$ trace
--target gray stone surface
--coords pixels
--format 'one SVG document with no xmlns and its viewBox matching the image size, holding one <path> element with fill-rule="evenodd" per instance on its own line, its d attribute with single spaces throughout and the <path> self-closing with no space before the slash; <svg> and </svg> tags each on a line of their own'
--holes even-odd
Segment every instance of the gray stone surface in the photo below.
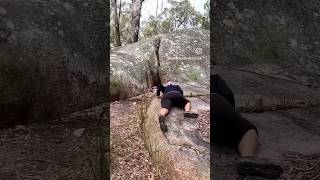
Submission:
<svg viewBox="0 0 320 180">
<path fill-rule="evenodd" d="M 142 40 L 136 43 L 129 44 L 125 46 L 112 49 L 111 54 L 111 94 L 115 99 L 120 98 L 120 99 L 140 94 L 144 92 L 146 88 L 155 85 L 156 73 L 158 70 L 160 80 L 164 83 L 169 80 L 174 81 L 179 81 L 202 84 L 209 87 L 209 57 L 210 53 L 209 40 L 209 31 L 198 29 L 185 29 L 166 34 L 162 34 L 156 37 Z M 159 56 L 159 68 L 157 65 L 157 56 Z M 116 91 L 116 89 L 122 89 L 123 93 Z"/>
<path fill-rule="evenodd" d="M 106 6 L 102 1 L 89 1 L 82 3 L 76 0 L 60 1 L 51 1 L 3 0 L 0 3 L 0 114 L 1 118 L 0 127 L 5 124 L 11 124 L 17 121 L 39 120 L 56 117 L 74 111 L 92 106 L 106 101 L 106 81 L 106 57 L 105 53 L 106 49 L 106 29 L 105 24 L 106 16 L 105 12 Z"/>
<path fill-rule="evenodd" d="M 299 82 L 299 83 L 314 87 L 320 87 L 320 51 L 318 47 L 320 40 L 320 35 L 319 31 L 320 23 L 320 17 L 316 15 L 320 6 L 317 0 L 305 1 L 297 1 L 285 0 L 280 2 L 275 0 L 265 1 L 256 1 L 244 0 L 240 1 L 230 0 L 224 1 L 215 1 L 213 8 L 219 11 L 213 11 L 214 21 L 214 29 L 212 43 L 213 60 L 215 64 L 220 65 L 249 69 L 254 72 Z"/>
</svg>

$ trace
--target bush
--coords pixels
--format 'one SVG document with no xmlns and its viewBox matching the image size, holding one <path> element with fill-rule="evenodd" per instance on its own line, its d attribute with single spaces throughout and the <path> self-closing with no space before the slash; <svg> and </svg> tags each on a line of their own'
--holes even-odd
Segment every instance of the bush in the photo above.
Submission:
<svg viewBox="0 0 320 180">
<path fill-rule="evenodd" d="M 111 80 L 110 83 L 110 93 L 111 101 L 114 101 L 127 98 L 128 97 L 128 93 L 127 86 L 126 88 L 120 80 Z"/>
</svg>

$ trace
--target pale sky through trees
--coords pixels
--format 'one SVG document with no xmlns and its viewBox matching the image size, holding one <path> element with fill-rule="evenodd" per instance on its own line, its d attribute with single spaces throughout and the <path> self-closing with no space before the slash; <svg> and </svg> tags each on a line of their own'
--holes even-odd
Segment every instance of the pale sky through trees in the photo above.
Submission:
<svg viewBox="0 0 320 180">
<path fill-rule="evenodd" d="M 156 0 L 146 0 L 143 2 L 141 16 L 142 14 L 141 21 L 141 22 L 146 21 L 149 17 L 151 15 L 156 15 Z M 189 0 L 189 1 L 196 11 L 200 12 L 202 15 L 205 11 L 204 8 L 204 5 L 207 0 Z M 163 9 L 167 7 L 168 9 L 169 7 L 169 5 L 168 0 L 163 0 Z M 161 4 L 162 0 L 158 0 L 158 14 L 160 13 L 161 9 Z M 129 3 L 131 3 L 131 0 L 122 0 Z"/>
</svg>

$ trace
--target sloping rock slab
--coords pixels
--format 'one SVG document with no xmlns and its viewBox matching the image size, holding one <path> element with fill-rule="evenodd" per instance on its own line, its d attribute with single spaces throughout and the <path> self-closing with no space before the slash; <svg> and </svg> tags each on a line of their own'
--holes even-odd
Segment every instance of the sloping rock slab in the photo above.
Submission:
<svg viewBox="0 0 320 180">
<path fill-rule="evenodd" d="M 183 109 L 173 108 L 169 115 L 167 116 L 166 121 L 168 128 L 168 133 L 162 133 L 161 129 L 160 131 L 158 119 L 159 111 L 161 107 L 160 103 L 160 99 L 153 99 L 147 113 L 147 117 L 144 126 L 145 141 L 148 147 L 150 153 L 155 164 L 161 172 L 161 177 L 172 179 L 182 179 L 186 180 L 191 179 L 197 179 L 202 180 L 210 178 L 210 155 L 209 146 L 210 140 L 207 138 L 201 135 L 201 131 L 199 121 L 205 120 L 209 127 L 209 111 L 210 105 L 209 100 L 209 96 L 199 96 L 195 97 L 188 97 L 192 104 L 192 110 L 201 114 L 198 119 L 184 118 L 183 113 Z M 201 116 L 204 112 L 207 116 Z M 210 130 L 206 125 L 206 131 Z M 206 134 L 210 137 L 209 133 Z M 206 118 L 201 120 L 200 118 Z"/>
<path fill-rule="evenodd" d="M 296 153 L 304 155 L 310 155 L 318 153 L 320 150 L 320 143 L 319 145 L 320 137 L 319 132 L 320 126 L 319 121 L 320 111 L 320 107 L 311 107 L 309 108 L 300 108 L 283 111 L 272 112 L 272 111 L 261 113 L 242 113 L 243 116 L 255 124 L 259 131 L 259 143 L 256 156 L 262 158 L 278 163 L 284 167 L 286 167 L 286 156 L 290 153 Z M 231 178 L 235 179 L 239 178 L 235 168 L 238 156 L 234 150 L 226 147 L 213 147 L 212 161 L 214 165 L 213 174 L 213 178 L 218 179 L 226 179 Z M 283 176 L 287 173 L 286 171 Z"/>
</svg>

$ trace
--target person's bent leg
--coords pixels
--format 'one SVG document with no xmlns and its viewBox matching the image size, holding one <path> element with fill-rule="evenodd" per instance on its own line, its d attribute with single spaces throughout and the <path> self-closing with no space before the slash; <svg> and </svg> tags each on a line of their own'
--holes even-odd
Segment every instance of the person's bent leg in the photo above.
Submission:
<svg viewBox="0 0 320 180">
<path fill-rule="evenodd" d="M 185 107 L 184 108 L 184 109 L 186 112 L 190 112 L 191 110 L 191 103 L 190 102 L 186 103 Z"/>
<path fill-rule="evenodd" d="M 197 118 L 198 116 L 198 114 L 194 112 L 191 112 L 191 102 L 188 100 L 184 98 L 184 111 L 185 109 L 184 116 L 186 117 Z"/>
<path fill-rule="evenodd" d="M 160 127 L 163 132 L 167 132 L 167 125 L 165 123 L 165 116 L 169 113 L 172 106 L 172 101 L 169 99 L 164 99 L 166 98 L 162 99 L 161 100 L 161 106 L 159 118 Z"/>
<path fill-rule="evenodd" d="M 160 111 L 160 116 L 161 116 L 165 117 L 169 112 L 169 110 L 165 108 L 161 108 Z"/>
<path fill-rule="evenodd" d="M 253 156 L 256 150 L 257 144 L 257 138 L 258 140 L 257 131 L 255 129 L 251 129 L 245 133 L 240 141 L 239 146 L 238 144 L 238 149 L 240 156 L 244 157 L 248 157 Z"/>
</svg>

